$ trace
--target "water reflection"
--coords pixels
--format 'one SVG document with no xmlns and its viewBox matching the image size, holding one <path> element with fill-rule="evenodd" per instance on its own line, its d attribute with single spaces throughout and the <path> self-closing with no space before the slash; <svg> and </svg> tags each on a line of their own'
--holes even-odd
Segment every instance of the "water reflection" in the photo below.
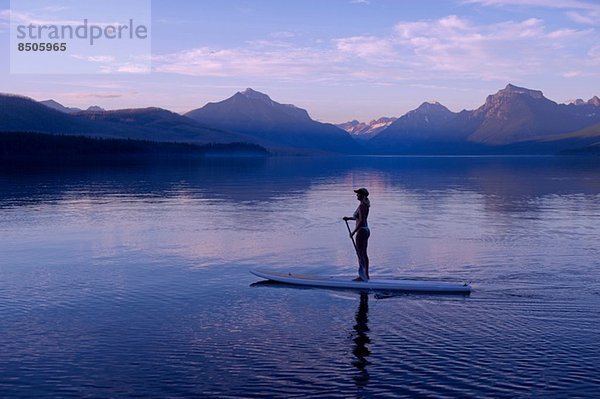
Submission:
<svg viewBox="0 0 600 399">
<path fill-rule="evenodd" d="M 596 195 L 600 194 L 599 163 L 593 160 L 574 160 L 559 158 L 518 158 L 514 159 L 477 157 L 454 158 L 384 157 L 333 157 L 329 158 L 292 158 L 216 160 L 206 160 L 176 164 L 144 165 L 117 165 L 97 167 L 47 168 L 14 169 L 0 164 L 0 207 L 55 201 L 87 195 L 94 199 L 117 194 L 141 199 L 186 197 L 199 200 L 208 199 L 238 204 L 276 202 L 286 198 L 300 198 L 311 190 L 327 190 L 336 185 L 348 187 L 367 184 L 375 192 L 390 191 L 408 193 L 423 200 L 424 206 L 436 206 L 427 200 L 432 192 L 445 193 L 440 199 L 457 192 L 473 192 L 484 196 L 486 208 L 498 212 L 519 212 L 538 209 L 539 205 L 534 199 L 549 195 L 586 194 Z"/>
<path fill-rule="evenodd" d="M 356 359 L 352 361 L 352 365 L 356 368 L 358 372 L 354 379 L 357 388 L 362 389 L 368 384 L 369 378 L 369 373 L 367 367 L 370 363 L 367 359 L 371 353 L 367 345 L 371 343 L 369 336 L 366 334 L 369 332 L 368 321 L 368 294 L 364 292 L 360 294 L 360 302 L 355 317 L 356 324 L 353 326 L 352 339 L 354 343 L 352 352 Z"/>
<path fill-rule="evenodd" d="M 354 254 L 340 225 L 340 209 L 353 209 L 356 201 L 350 189 L 363 186 L 372 190 L 372 253 L 376 272 L 394 275 L 418 272 L 422 275 L 445 264 L 459 273 L 458 265 L 477 264 L 481 242 L 500 245 L 515 255 L 519 245 L 526 253 L 533 244 L 532 237 L 548 236 L 553 230 L 543 223 L 550 210 L 562 210 L 563 214 L 552 212 L 553 220 L 565 220 L 559 227 L 587 248 L 587 241 L 595 241 L 593 218 L 600 213 L 600 165 L 594 160 L 572 160 L 559 158 L 429 157 L 368 157 L 217 159 L 175 164 L 29 169 L 13 169 L 0 164 L 0 230 L 7 227 L 15 238 L 7 247 L 19 245 L 18 234 L 35 234 L 39 241 L 48 241 L 61 229 L 72 237 L 89 237 L 97 256 L 110 256 L 114 247 L 178 256 L 190 260 L 198 267 L 230 262 L 284 268 L 301 266 L 303 272 L 312 273 L 306 266 L 347 266 L 355 264 Z M 58 247 L 65 242 L 57 239 L 51 242 Z M 12 225 L 23 226 L 23 231 L 15 231 Z M 33 210 L 44 216 L 41 220 Z"/>
</svg>

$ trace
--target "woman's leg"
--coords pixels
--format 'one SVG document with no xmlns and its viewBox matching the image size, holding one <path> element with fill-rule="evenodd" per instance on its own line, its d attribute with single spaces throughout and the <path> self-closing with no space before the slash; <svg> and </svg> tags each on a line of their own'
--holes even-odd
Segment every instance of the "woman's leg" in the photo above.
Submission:
<svg viewBox="0 0 600 399">
<path fill-rule="evenodd" d="M 356 237 L 356 242 L 359 261 L 359 276 L 364 280 L 369 280 L 369 259 L 367 253 L 368 240 L 370 235 L 369 231 L 365 229 L 362 229 L 357 232 Z"/>
</svg>

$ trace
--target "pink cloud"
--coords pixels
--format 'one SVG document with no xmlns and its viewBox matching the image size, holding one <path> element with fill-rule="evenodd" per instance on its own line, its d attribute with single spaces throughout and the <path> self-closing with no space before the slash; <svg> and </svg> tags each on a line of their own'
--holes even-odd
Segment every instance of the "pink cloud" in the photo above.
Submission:
<svg viewBox="0 0 600 399">
<path fill-rule="evenodd" d="M 525 76 L 543 73 L 561 74 L 587 68 L 571 55 L 575 45 L 594 44 L 594 31 L 568 28 L 548 29 L 540 18 L 531 18 L 520 21 L 505 21 L 492 24 L 480 24 L 453 14 L 439 19 L 398 22 L 387 35 L 352 36 L 333 39 L 329 42 L 300 47 L 293 43 L 272 42 L 267 40 L 248 42 L 244 47 L 226 48 L 200 47 L 154 57 L 155 71 L 200 76 L 231 77 L 262 77 L 287 80 L 303 80 L 330 79 L 339 81 L 358 80 L 382 83 L 396 82 L 408 79 L 427 79 L 439 77 L 442 72 L 445 79 L 519 80 Z"/>
</svg>

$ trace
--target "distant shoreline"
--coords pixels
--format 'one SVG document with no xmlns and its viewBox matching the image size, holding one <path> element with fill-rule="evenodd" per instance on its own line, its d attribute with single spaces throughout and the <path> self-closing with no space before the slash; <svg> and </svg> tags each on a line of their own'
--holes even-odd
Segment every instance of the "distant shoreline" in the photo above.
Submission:
<svg viewBox="0 0 600 399">
<path fill-rule="evenodd" d="M 274 153 L 257 144 L 243 142 L 200 144 L 181 142 L 165 142 L 131 139 L 93 137 L 77 135 L 61 135 L 32 132 L 0 132 L 0 164 L 29 165 L 45 165 L 54 164 L 61 165 L 78 164 L 85 165 L 96 164 L 100 165 L 137 163 L 144 164 L 201 160 L 209 158 L 247 158 L 315 156 L 339 156 L 343 154 L 317 153 L 313 154 L 294 151 L 287 153 L 278 151 Z M 557 152 L 549 151 L 544 154 L 531 154 L 526 150 L 507 152 L 481 151 L 449 153 L 377 154 L 354 154 L 348 156 L 365 157 L 423 157 L 428 158 L 451 157 L 524 157 L 597 158 L 600 154 L 600 145 L 592 146 Z"/>
<path fill-rule="evenodd" d="M 82 163 L 117 160 L 122 161 L 152 161 L 201 158 L 209 156 L 254 157 L 263 157 L 272 155 L 264 147 L 250 143 L 218 143 L 201 145 L 197 144 L 174 142 L 159 142 L 143 140 L 108 138 L 98 138 L 74 135 L 61 135 L 27 132 L 0 132 L 0 163 Z"/>
</svg>

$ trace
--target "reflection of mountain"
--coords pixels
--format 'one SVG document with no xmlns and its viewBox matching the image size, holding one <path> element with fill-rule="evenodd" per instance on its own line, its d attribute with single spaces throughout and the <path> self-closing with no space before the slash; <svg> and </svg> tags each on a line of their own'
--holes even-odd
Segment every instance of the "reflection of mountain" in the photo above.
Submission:
<svg viewBox="0 0 600 399">
<path fill-rule="evenodd" d="M 585 146 L 573 148 L 572 149 L 564 150 L 561 153 L 564 155 L 577 155 L 596 156 L 600 156 L 600 143 L 596 143 Z"/>
<path fill-rule="evenodd" d="M 435 158 L 421 157 L 320 157 L 284 158 L 268 158 L 227 160 L 223 159 L 207 159 L 162 165 L 116 165 L 97 169 L 46 167 L 40 169 L 15 167 L 12 171 L 5 166 L 0 170 L 2 185 L 0 192 L 0 207 L 25 198 L 28 203 L 64 198 L 75 185 L 88 184 L 97 188 L 86 194 L 93 198 L 116 193 L 136 197 L 177 197 L 181 193 L 179 189 L 184 184 L 187 196 L 203 199 L 208 191 L 211 197 L 238 206 L 250 200 L 265 204 L 300 196 L 313 190 L 320 190 L 331 184 L 346 184 L 351 189 L 355 176 L 368 174 L 378 178 L 377 183 L 427 197 L 431 191 L 452 195 L 457 190 L 470 192 L 489 198 L 489 204 L 497 204 L 497 212 L 513 212 L 536 209 L 542 205 L 536 198 L 560 195 L 596 195 L 600 194 L 599 165 L 592 159 L 575 160 L 558 157 L 526 158 L 464 157 Z"/>
</svg>

